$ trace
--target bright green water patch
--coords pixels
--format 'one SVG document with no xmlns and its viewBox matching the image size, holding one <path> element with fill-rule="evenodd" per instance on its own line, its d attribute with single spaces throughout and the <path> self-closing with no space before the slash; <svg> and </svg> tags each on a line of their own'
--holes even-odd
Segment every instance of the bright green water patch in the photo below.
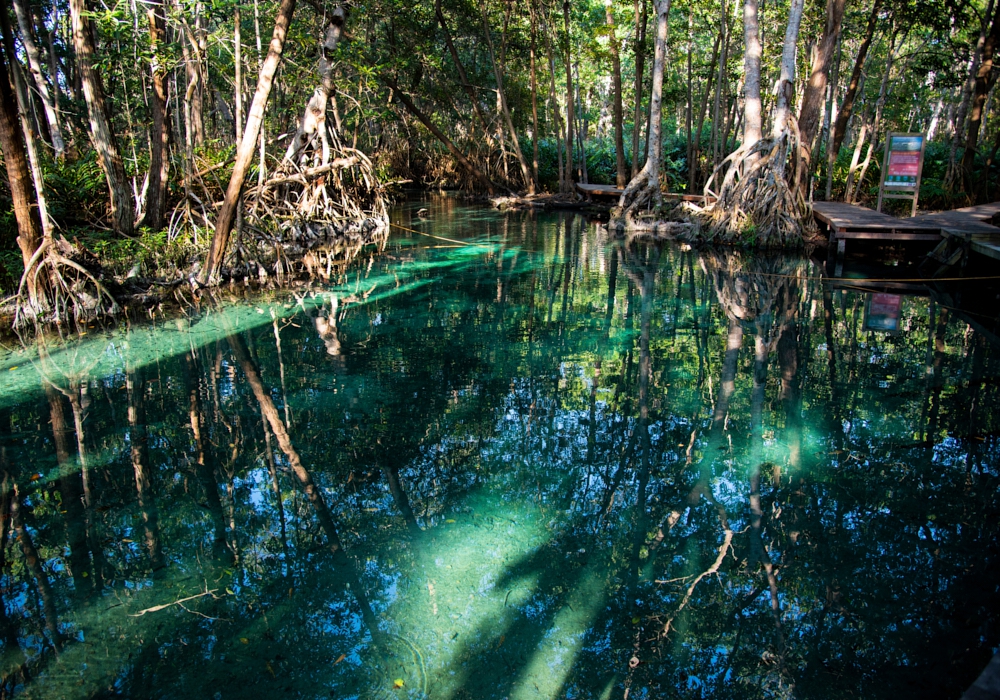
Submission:
<svg viewBox="0 0 1000 700">
<path fill-rule="evenodd" d="M 926 297 L 882 297 L 825 286 L 811 261 L 610 244 L 593 224 L 575 215 L 508 215 L 434 199 L 430 220 L 416 219 L 416 205 L 395 212 L 402 224 L 431 235 L 398 233 L 383 251 L 366 252 L 335 280 L 203 306 L 198 310 L 12 351 L 0 359 L 0 458 L 2 462 L 2 693 L 35 698 L 573 698 L 958 697 L 998 645 L 998 361 L 993 347 L 949 308 Z"/>
</svg>

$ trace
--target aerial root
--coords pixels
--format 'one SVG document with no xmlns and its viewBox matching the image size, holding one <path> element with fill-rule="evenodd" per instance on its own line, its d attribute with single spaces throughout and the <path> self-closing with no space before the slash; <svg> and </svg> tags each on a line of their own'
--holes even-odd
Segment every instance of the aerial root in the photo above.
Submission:
<svg viewBox="0 0 1000 700">
<path fill-rule="evenodd" d="M 119 309 L 117 301 L 101 280 L 101 274 L 97 260 L 61 237 L 46 237 L 26 266 L 21 278 L 15 300 L 15 328 L 25 327 L 29 322 L 49 320 L 58 323 L 65 319 L 71 318 L 77 321 L 93 319 L 102 315 L 114 315 Z"/>
<path fill-rule="evenodd" d="M 748 148 L 741 147 L 725 158 L 712 174 L 705 187 L 706 201 L 713 202 L 702 210 L 708 229 L 707 240 L 733 244 L 752 243 L 761 247 L 788 247 L 802 244 L 803 233 L 814 228 L 811 205 L 806 201 L 802 184 L 804 167 L 799 156 L 800 150 L 797 125 L 789 118 L 789 124 L 777 137 L 762 139 Z M 721 179 L 717 193 L 712 187 Z"/>
</svg>

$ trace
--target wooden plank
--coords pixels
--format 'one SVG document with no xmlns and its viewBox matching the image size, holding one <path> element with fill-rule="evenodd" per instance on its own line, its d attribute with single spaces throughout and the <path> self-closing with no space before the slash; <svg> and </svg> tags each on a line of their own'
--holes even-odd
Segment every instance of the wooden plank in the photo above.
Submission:
<svg viewBox="0 0 1000 700">
<path fill-rule="evenodd" d="M 971 243 L 972 250 L 976 252 L 998 260 L 1000 260 L 1000 241 L 989 242 L 973 239 Z"/>
<path fill-rule="evenodd" d="M 838 202 L 814 202 L 813 207 L 815 217 L 838 233 L 844 230 L 862 230 L 870 232 L 915 231 L 935 232 L 940 228 L 932 223 L 909 220 L 903 220 L 855 205 Z"/>
<path fill-rule="evenodd" d="M 620 196 L 624 190 L 615 186 L 607 185 L 601 185 L 578 183 L 575 185 L 579 191 L 585 194 L 593 196 Z"/>
<path fill-rule="evenodd" d="M 839 241 L 843 239 L 860 240 L 914 241 L 938 241 L 942 238 L 941 234 L 934 231 L 916 232 L 893 230 L 882 230 L 878 231 L 866 230 L 857 231 L 849 230 L 836 232 L 836 237 Z"/>
<path fill-rule="evenodd" d="M 970 233 L 976 233 L 989 235 L 994 234 L 1000 238 L 1000 228 L 993 226 L 984 220 L 966 212 L 961 212 L 955 211 L 943 212 L 915 217 L 922 221 L 948 229 Z"/>
</svg>

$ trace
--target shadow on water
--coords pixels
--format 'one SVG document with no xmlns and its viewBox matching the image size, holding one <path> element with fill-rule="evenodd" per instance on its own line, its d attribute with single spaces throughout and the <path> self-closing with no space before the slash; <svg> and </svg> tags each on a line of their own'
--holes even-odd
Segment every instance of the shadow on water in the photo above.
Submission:
<svg viewBox="0 0 1000 700">
<path fill-rule="evenodd" d="M 610 698 L 615 697 L 957 697 L 979 672 L 1000 639 L 997 614 L 1000 365 L 989 337 L 942 298 L 828 285 L 804 259 L 608 243 L 583 219 L 569 215 L 503 215 L 434 198 L 430 219 L 415 221 L 410 207 L 397 212 L 404 224 L 451 241 L 408 233 L 321 283 L 28 350 L 0 358 L 0 573 L 0 670 L 4 697 Z"/>
</svg>

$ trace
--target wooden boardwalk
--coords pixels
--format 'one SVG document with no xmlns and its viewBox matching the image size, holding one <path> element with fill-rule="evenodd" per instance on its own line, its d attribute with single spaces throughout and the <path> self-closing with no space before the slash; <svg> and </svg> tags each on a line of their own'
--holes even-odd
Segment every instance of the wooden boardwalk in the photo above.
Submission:
<svg viewBox="0 0 1000 700">
<path fill-rule="evenodd" d="M 837 267 L 842 268 L 847 240 L 869 240 L 891 242 L 936 242 L 940 244 L 932 255 L 934 259 L 946 265 L 952 265 L 971 251 L 1000 260 L 1000 229 L 990 222 L 1000 221 L 1000 202 L 902 219 L 855 205 L 838 202 L 815 202 L 813 206 L 815 219 L 829 232 L 829 254 L 831 259 L 836 255 Z"/>
</svg>

